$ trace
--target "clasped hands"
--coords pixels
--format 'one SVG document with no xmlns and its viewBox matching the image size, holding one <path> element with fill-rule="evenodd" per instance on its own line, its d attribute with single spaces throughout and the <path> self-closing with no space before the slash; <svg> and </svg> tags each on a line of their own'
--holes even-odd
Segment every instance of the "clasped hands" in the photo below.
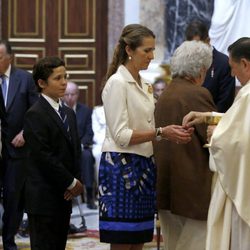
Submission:
<svg viewBox="0 0 250 250">
<path fill-rule="evenodd" d="M 83 187 L 82 183 L 78 180 L 77 179 L 76 184 L 72 189 L 68 190 L 65 191 L 64 195 L 64 199 L 67 200 L 71 200 L 75 197 L 79 195 L 83 192 Z"/>
</svg>

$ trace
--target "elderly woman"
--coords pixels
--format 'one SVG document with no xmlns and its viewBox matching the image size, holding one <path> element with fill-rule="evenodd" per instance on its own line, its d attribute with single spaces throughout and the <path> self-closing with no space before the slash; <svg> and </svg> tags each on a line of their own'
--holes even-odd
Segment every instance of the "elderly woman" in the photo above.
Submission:
<svg viewBox="0 0 250 250">
<path fill-rule="evenodd" d="M 206 246 L 207 250 L 250 250 L 250 204 L 249 200 L 250 194 L 250 186 L 249 182 L 250 172 L 249 164 L 250 160 L 250 125 L 249 121 L 250 109 L 250 38 L 244 37 L 236 41 L 228 47 L 229 57 L 229 62 L 231 69 L 231 74 L 237 77 L 242 86 L 236 97 L 234 102 L 230 109 L 224 114 L 214 131 L 211 138 L 210 155 L 210 169 L 215 172 L 213 180 L 213 192 L 209 209 Z M 204 122 L 206 116 L 219 116 L 215 113 L 207 112 L 202 113 L 197 111 L 190 113 L 184 117 L 183 124 L 188 127 Z"/>
<path fill-rule="evenodd" d="M 196 250 L 205 249 L 206 224 L 209 202 L 210 202 L 212 174 L 209 169 L 209 154 L 207 149 L 202 147 L 206 142 L 206 125 L 203 124 L 195 126 L 195 132 L 192 137 L 192 141 L 187 144 L 180 145 L 178 141 L 174 142 L 164 140 L 154 144 L 154 150 L 157 169 L 157 203 L 162 230 L 165 249 L 173 250 L 177 249 Z M 212 60 L 212 51 L 211 47 L 201 42 L 195 41 L 186 41 L 177 48 L 170 62 L 171 71 L 173 79 L 169 86 L 163 92 L 156 105 L 155 116 L 156 127 L 171 124 L 182 124 L 182 120 L 185 115 L 192 110 L 203 111 L 214 111 L 216 108 L 211 95 L 207 89 L 201 87 L 208 69 Z"/>
</svg>

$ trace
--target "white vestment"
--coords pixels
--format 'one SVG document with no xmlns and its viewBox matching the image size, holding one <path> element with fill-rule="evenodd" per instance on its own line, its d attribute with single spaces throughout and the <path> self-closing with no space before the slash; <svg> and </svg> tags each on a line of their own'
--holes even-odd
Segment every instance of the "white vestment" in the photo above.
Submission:
<svg viewBox="0 0 250 250">
<path fill-rule="evenodd" d="M 215 130 L 211 139 L 210 158 L 210 169 L 215 172 L 213 190 L 208 216 L 207 231 L 206 250 L 249 250 L 250 248 L 250 170 L 250 80 L 239 92 L 231 108 L 224 114 Z M 243 242 L 242 246 L 238 246 L 234 248 L 230 245 L 231 237 L 234 238 L 240 237 Z M 241 231 L 245 233 L 239 233 L 239 228 L 235 231 L 231 221 L 243 222 L 237 225 L 242 225 Z"/>
</svg>

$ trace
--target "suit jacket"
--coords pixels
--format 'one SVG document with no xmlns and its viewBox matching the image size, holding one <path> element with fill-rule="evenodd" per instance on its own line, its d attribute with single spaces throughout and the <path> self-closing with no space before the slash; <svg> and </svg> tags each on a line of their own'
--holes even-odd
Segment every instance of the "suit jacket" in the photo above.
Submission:
<svg viewBox="0 0 250 250">
<path fill-rule="evenodd" d="M 187 144 L 180 145 L 166 140 L 154 143 L 154 152 L 157 168 L 157 199 L 158 209 L 165 209 L 169 210 L 173 213 L 190 218 L 204 220 L 207 218 L 208 209 L 211 195 L 211 189 L 212 173 L 209 168 L 209 154 L 208 149 L 202 147 L 206 142 L 206 124 L 195 126 L 195 130 L 192 136 L 192 141 Z M 184 79 L 178 78 L 174 78 L 172 82 L 164 91 L 157 102 L 155 112 L 155 117 L 156 127 L 164 126 L 172 124 L 181 125 L 183 117 L 191 111 L 212 111 L 216 109 L 211 96 L 208 90 L 202 87 L 194 85 Z"/>
<path fill-rule="evenodd" d="M 29 72 L 19 69 L 12 67 L 10 75 L 8 93 L 7 104 L 5 110 L 5 115 L 3 119 L 2 126 L 2 132 L 3 146 L 7 151 L 10 156 L 14 158 L 24 158 L 26 155 L 26 145 L 20 148 L 16 148 L 12 146 L 11 142 L 16 135 L 23 129 L 24 117 L 27 110 L 36 102 L 38 98 L 38 94 L 32 76 Z"/>
<path fill-rule="evenodd" d="M 218 51 L 214 47 L 213 52 L 213 59 L 212 64 L 208 70 L 206 76 L 203 86 L 209 90 L 213 97 L 214 102 L 217 107 L 217 111 L 224 113 L 229 109 L 232 104 L 234 100 L 235 94 L 235 78 L 231 76 L 231 70 L 228 61 L 228 57 L 224 54 Z"/>
<path fill-rule="evenodd" d="M 33 214 L 52 215 L 56 213 L 71 212 L 71 201 L 66 201 L 63 197 L 68 186 L 72 183 L 74 178 L 80 179 L 80 143 L 78 135 L 75 115 L 74 111 L 67 107 L 65 107 L 70 129 L 70 137 L 64 127 L 61 118 L 46 100 L 41 96 L 39 100 L 29 109 L 25 117 L 24 128 L 24 135 L 28 148 L 29 155 L 27 160 L 28 172 L 25 187 L 25 207 L 27 212 Z"/>
<path fill-rule="evenodd" d="M 4 104 L 4 99 L 2 93 L 2 87 L 1 85 L 0 92 L 0 119 L 2 124 L 5 120 L 5 116 L 6 112 Z"/>
<path fill-rule="evenodd" d="M 76 106 L 76 115 L 78 131 L 82 146 L 88 146 L 93 144 L 93 138 L 92 121 L 92 109 L 91 109 L 85 105 L 78 103 Z"/>
</svg>

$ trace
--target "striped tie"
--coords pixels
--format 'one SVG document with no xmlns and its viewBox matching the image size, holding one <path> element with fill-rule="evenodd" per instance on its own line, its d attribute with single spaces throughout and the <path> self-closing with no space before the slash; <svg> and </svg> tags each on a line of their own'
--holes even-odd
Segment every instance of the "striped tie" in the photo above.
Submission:
<svg viewBox="0 0 250 250">
<path fill-rule="evenodd" d="M 7 92 L 7 88 L 5 76 L 6 75 L 2 75 L 0 78 L 1 78 L 1 86 L 2 94 L 4 101 L 5 106 L 6 106 Z"/>
<path fill-rule="evenodd" d="M 67 115 L 64 110 L 64 107 L 60 105 L 59 106 L 59 113 L 61 117 L 65 130 L 69 133 L 70 131 L 68 120 Z"/>
</svg>

